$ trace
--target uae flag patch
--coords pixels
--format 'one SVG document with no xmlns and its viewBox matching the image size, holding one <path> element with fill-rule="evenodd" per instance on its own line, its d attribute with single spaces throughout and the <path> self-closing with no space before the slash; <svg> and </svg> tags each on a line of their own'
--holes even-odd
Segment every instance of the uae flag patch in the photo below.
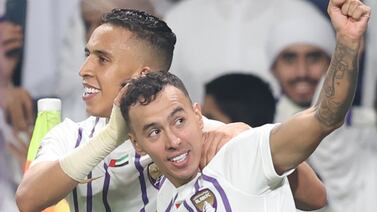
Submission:
<svg viewBox="0 0 377 212">
<path fill-rule="evenodd" d="M 111 159 L 109 165 L 109 167 L 119 167 L 127 165 L 129 162 L 129 158 L 128 153 L 127 155 L 120 157 L 122 158 L 116 159 Z"/>
</svg>

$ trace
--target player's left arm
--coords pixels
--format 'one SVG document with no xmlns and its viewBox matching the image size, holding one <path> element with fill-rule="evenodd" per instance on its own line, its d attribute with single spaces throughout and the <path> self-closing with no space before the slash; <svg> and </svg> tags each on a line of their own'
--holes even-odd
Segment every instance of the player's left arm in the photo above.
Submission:
<svg viewBox="0 0 377 212">
<path fill-rule="evenodd" d="M 319 209 L 323 207 L 327 204 L 327 196 L 326 189 L 324 185 L 317 176 L 313 169 L 305 162 L 302 162 L 296 169 L 293 173 L 288 176 L 288 178 L 295 203 L 297 209 L 304 210 L 314 210 Z"/>
<path fill-rule="evenodd" d="M 331 63 L 325 77 L 325 82 L 321 89 L 320 97 L 314 106 L 296 115 L 288 121 L 277 126 L 271 131 L 270 140 L 270 145 L 272 157 L 275 169 L 280 174 L 295 167 L 308 158 L 320 143 L 324 137 L 343 124 L 345 116 L 352 102 L 356 87 L 358 72 L 358 55 L 363 35 L 366 30 L 368 21 L 370 14 L 370 8 L 358 0 L 330 0 L 328 10 L 330 16 L 337 35 L 337 43 L 335 51 L 332 57 Z"/>
</svg>

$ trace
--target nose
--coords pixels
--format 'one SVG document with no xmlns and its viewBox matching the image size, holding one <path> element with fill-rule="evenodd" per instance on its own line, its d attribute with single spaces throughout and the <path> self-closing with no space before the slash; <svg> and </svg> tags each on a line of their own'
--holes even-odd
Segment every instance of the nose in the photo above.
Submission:
<svg viewBox="0 0 377 212">
<path fill-rule="evenodd" d="M 305 77 L 308 73 L 308 65 L 305 59 L 306 58 L 300 57 L 299 56 L 298 63 L 296 69 L 297 75 L 300 77 Z"/>
<path fill-rule="evenodd" d="M 169 130 L 167 130 L 166 133 L 166 149 L 169 150 L 173 150 L 177 149 L 180 145 L 181 144 L 181 140 L 179 136 L 176 135 L 173 131 Z"/>
<path fill-rule="evenodd" d="M 80 69 L 79 74 L 82 78 L 89 77 L 87 76 L 92 76 L 94 71 L 94 70 L 91 60 L 90 56 L 88 56 L 85 60 Z"/>
</svg>

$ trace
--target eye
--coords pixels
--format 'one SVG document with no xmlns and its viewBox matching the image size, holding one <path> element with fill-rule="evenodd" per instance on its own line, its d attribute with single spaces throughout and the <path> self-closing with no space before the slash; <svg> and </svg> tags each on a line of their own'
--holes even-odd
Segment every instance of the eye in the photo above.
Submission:
<svg viewBox="0 0 377 212">
<path fill-rule="evenodd" d="M 157 136 L 160 132 L 160 130 L 158 129 L 153 129 L 149 132 L 148 136 L 150 137 L 154 137 Z"/>
<path fill-rule="evenodd" d="M 325 58 L 324 54 L 320 52 L 314 52 L 307 55 L 307 60 L 308 62 L 314 64 L 312 63 L 317 63 L 322 61 L 322 58 Z"/>
<path fill-rule="evenodd" d="M 89 51 L 85 51 L 85 57 L 88 57 L 90 55 Z"/>
<path fill-rule="evenodd" d="M 100 64 L 104 64 L 109 61 L 105 58 L 106 57 L 100 56 L 99 55 L 98 60 Z"/>
<path fill-rule="evenodd" d="M 185 121 L 185 119 L 183 118 L 180 118 L 176 119 L 175 125 L 179 127 L 183 125 Z"/>
<path fill-rule="evenodd" d="M 283 53 L 281 57 L 284 62 L 288 64 L 290 64 L 294 63 L 297 57 L 297 55 L 293 53 Z"/>
</svg>

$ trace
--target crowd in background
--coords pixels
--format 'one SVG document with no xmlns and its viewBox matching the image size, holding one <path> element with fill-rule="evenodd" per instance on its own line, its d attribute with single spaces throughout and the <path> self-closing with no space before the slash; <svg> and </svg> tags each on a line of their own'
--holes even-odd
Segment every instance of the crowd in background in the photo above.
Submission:
<svg viewBox="0 0 377 212">
<path fill-rule="evenodd" d="M 83 120 L 86 116 L 82 95 L 82 79 L 77 75 L 85 58 L 85 45 L 91 33 L 99 24 L 101 14 L 114 8 L 132 8 L 146 11 L 164 19 L 177 35 L 177 41 L 171 71 L 183 79 L 193 100 L 202 104 L 204 114 L 225 123 L 241 121 L 255 127 L 272 122 L 281 122 L 310 106 L 316 98 L 317 88 L 330 63 L 330 59 L 336 44 L 334 32 L 325 11 L 328 1 L 324 0 L 130 0 L 66 0 L 62 1 L 0 0 L 0 187 L 2 191 L 0 198 L 0 211 L 17 211 L 14 195 L 22 174 L 22 169 L 36 114 L 35 100 L 45 97 L 61 97 L 63 119 L 67 117 L 75 121 Z M 372 15 L 361 56 L 359 84 L 353 107 L 348 113 L 346 123 L 322 143 L 308 161 L 326 186 L 328 197 L 328 206 L 321 210 L 326 212 L 355 211 L 377 211 L 377 125 L 377 16 Z M 377 1 L 365 0 L 373 9 L 377 10 Z"/>
</svg>

